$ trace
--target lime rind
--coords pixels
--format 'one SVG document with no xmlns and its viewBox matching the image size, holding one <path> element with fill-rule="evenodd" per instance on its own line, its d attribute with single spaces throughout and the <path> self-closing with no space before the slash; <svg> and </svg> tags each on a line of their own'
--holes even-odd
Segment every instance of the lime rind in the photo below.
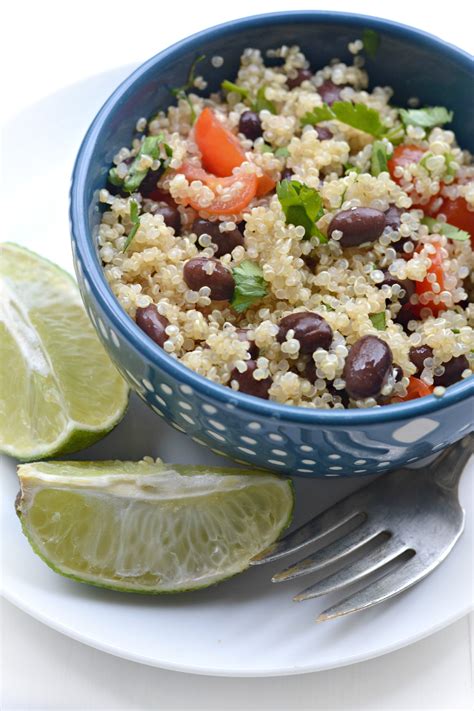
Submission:
<svg viewBox="0 0 474 711">
<path fill-rule="evenodd" d="M 166 594 L 195 590 L 219 583 L 245 570 L 252 559 L 275 541 L 291 521 L 294 504 L 294 493 L 291 481 L 269 473 L 205 467 L 173 467 L 160 463 L 126 462 L 88 463 L 51 462 L 19 466 L 19 475 L 22 493 L 17 508 L 24 532 L 34 550 L 52 570 L 77 581 L 119 591 L 146 594 Z M 106 576 L 98 571 L 96 549 L 102 551 L 100 559 L 102 570 L 109 570 Z M 120 561 L 121 570 L 110 573 L 111 561 Z M 147 530 L 150 540 L 137 539 L 137 533 Z M 57 496 L 62 497 L 60 506 L 53 507 Z M 82 554 L 89 543 L 94 551 Z M 144 527 L 136 526 L 140 518 L 145 522 Z M 74 522 L 75 531 L 71 534 L 70 521 Z M 67 534 L 61 540 L 61 525 Z M 68 558 L 69 550 L 75 550 L 74 556 Z M 96 505 L 94 516 L 88 515 Z M 83 540 L 76 535 L 80 529 Z"/>
<path fill-rule="evenodd" d="M 21 461 L 28 461 L 70 453 L 88 447 L 113 429 L 125 413 L 128 402 L 128 387 L 111 362 L 88 319 L 76 284 L 72 276 L 53 263 L 18 245 L 6 243 L 1 245 L 0 284 L 4 293 L 2 313 L 0 319 L 2 357 L 0 366 L 2 377 L 0 404 L 0 451 Z"/>
</svg>

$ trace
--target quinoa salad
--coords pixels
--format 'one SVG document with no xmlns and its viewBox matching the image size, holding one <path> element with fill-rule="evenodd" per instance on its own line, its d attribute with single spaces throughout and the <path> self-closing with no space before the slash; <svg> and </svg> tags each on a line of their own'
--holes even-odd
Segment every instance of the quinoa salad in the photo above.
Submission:
<svg viewBox="0 0 474 711">
<path fill-rule="evenodd" d="M 471 155 L 456 143 L 449 106 L 426 107 L 414 96 L 403 109 L 393 105 L 391 87 L 369 87 L 364 55 L 372 49 L 366 39 L 350 42 L 351 64 L 335 59 L 326 67 L 312 67 L 298 46 L 284 46 L 263 54 L 257 49 L 244 50 L 237 76 L 230 76 L 216 93 L 207 93 L 205 78 L 224 63 L 222 57 L 198 57 L 191 68 L 187 85 L 174 89 L 172 105 L 147 119 L 137 112 L 136 135 L 115 155 L 106 187 L 99 192 L 103 210 L 98 235 L 99 251 L 107 281 L 124 310 L 159 348 L 202 376 L 234 390 L 289 405 L 317 408 L 364 408 L 406 401 L 432 394 L 442 397 L 447 387 L 472 375 L 474 364 L 473 246 L 474 242 L 474 168 Z"/>
</svg>

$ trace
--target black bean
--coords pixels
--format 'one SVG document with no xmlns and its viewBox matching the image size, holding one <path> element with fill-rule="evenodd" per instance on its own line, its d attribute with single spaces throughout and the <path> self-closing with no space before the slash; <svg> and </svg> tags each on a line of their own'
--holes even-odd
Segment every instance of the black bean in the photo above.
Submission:
<svg viewBox="0 0 474 711">
<path fill-rule="evenodd" d="M 310 255 L 307 255 L 302 257 L 303 261 L 310 271 L 314 272 L 315 268 L 316 268 L 317 262 L 316 258 Z"/>
<path fill-rule="evenodd" d="M 398 312 L 394 318 L 394 322 L 402 326 L 405 332 L 408 332 L 408 323 L 413 320 L 417 320 L 412 308 L 411 304 L 407 303 L 402 305 L 402 308 Z"/>
<path fill-rule="evenodd" d="M 241 233 L 243 235 L 245 231 L 246 226 L 246 222 L 247 221 L 243 220 L 236 224 L 238 229 Z"/>
<path fill-rule="evenodd" d="M 269 390 L 272 384 L 272 378 L 268 377 L 262 380 L 256 380 L 253 376 L 254 371 L 257 369 L 257 364 L 254 359 L 246 362 L 247 367 L 246 371 L 242 373 L 235 367 L 231 372 L 230 380 L 235 380 L 239 385 L 239 391 L 257 397 L 264 399 L 269 399 Z"/>
<path fill-rule="evenodd" d="M 206 286 L 211 289 L 210 298 L 216 301 L 227 301 L 231 299 L 233 295 L 235 285 L 232 273 L 217 260 L 200 257 L 196 257 L 185 263 L 183 270 L 183 276 L 184 280 L 191 290 L 198 291 L 202 287 Z M 208 274 L 209 264 L 213 264 L 213 270 Z"/>
<path fill-rule="evenodd" d="M 170 325 L 168 319 L 159 313 L 156 306 L 153 303 L 145 307 L 137 307 L 135 319 L 138 326 L 156 343 L 157 343 L 161 348 L 168 337 L 165 331 L 166 327 Z"/>
<path fill-rule="evenodd" d="M 381 235 L 385 227 L 385 216 L 383 212 L 372 208 L 362 207 L 357 207 L 345 210 L 339 212 L 333 217 L 328 229 L 328 235 L 331 236 L 334 231 L 338 230 L 343 233 L 339 243 L 344 247 L 350 247 L 374 241 Z"/>
<path fill-rule="evenodd" d="M 314 384 L 317 378 L 316 367 L 314 360 L 311 357 L 306 364 L 304 369 L 300 375 L 308 380 L 312 384 Z"/>
<path fill-rule="evenodd" d="M 282 171 L 281 176 L 281 181 L 286 180 L 291 180 L 294 174 L 292 169 L 290 168 L 286 168 Z"/>
<path fill-rule="evenodd" d="M 393 248 L 398 254 L 406 254 L 404 250 L 404 245 L 413 241 L 408 237 L 403 237 L 398 240 L 389 244 L 389 247 Z"/>
<path fill-rule="evenodd" d="M 404 211 L 394 205 L 391 205 L 385 212 L 385 225 L 395 230 L 399 229 L 401 222 L 401 216 Z"/>
<path fill-rule="evenodd" d="M 160 178 L 164 172 L 161 166 L 156 171 L 149 170 L 144 178 L 140 184 L 138 189 L 142 196 L 146 197 L 150 196 L 153 192 L 157 190 L 157 183 Z"/>
<path fill-rule="evenodd" d="M 167 226 L 173 228 L 177 236 L 180 232 L 181 228 L 181 217 L 178 208 L 165 202 L 160 202 L 157 209 L 153 213 L 162 215 L 164 221 Z"/>
<path fill-rule="evenodd" d="M 313 75 L 310 69 L 299 69 L 295 78 L 287 78 L 287 85 L 290 90 L 300 86 L 303 81 L 310 80 Z"/>
<path fill-rule="evenodd" d="M 345 362 L 343 373 L 343 377 L 346 382 L 346 390 L 353 399 L 362 399 L 378 396 L 392 371 L 392 353 L 388 345 L 376 336 L 367 335 L 358 340 L 351 348 Z"/>
<path fill-rule="evenodd" d="M 415 284 L 412 280 L 407 279 L 403 280 L 398 280 L 394 277 L 388 272 L 385 272 L 385 276 L 384 280 L 381 285 L 387 285 L 391 287 L 397 284 L 403 289 L 405 293 L 403 297 L 399 298 L 398 300 L 400 304 L 405 304 L 409 302 L 410 298 L 415 292 L 416 289 Z"/>
<path fill-rule="evenodd" d="M 324 318 L 316 313 L 308 312 L 298 312 L 286 316 L 279 321 L 279 331 L 277 337 L 278 343 L 283 343 L 286 339 L 286 335 L 290 329 L 294 330 L 294 338 L 298 340 L 300 344 L 300 354 L 310 354 L 320 347 L 328 349 L 332 341 L 333 335 L 332 329 Z"/>
<path fill-rule="evenodd" d="M 251 341 L 248 335 L 249 329 L 243 328 L 238 328 L 236 331 L 237 337 L 239 341 L 249 341 L 249 346 L 248 351 L 252 359 L 256 359 L 259 354 L 259 348 L 252 339 Z"/>
<path fill-rule="evenodd" d="M 239 132 L 245 135 L 245 137 L 253 141 L 258 138 L 261 137 L 263 132 L 261 122 L 258 114 L 253 111 L 245 111 L 240 115 L 239 126 Z"/>
<path fill-rule="evenodd" d="M 192 231 L 199 237 L 204 234 L 209 235 L 213 244 L 217 245 L 216 257 L 220 257 L 226 254 L 230 254 L 234 248 L 244 244 L 244 238 L 238 227 L 231 231 L 221 232 L 219 228 L 219 222 L 214 222 L 198 218 L 194 221 Z"/>
<path fill-rule="evenodd" d="M 442 364 L 445 370 L 443 375 L 437 376 L 434 377 L 434 385 L 447 387 L 459 381 L 464 370 L 469 369 L 469 364 L 465 355 L 460 355 L 462 356 L 455 357 Z"/>
<path fill-rule="evenodd" d="M 327 389 L 330 394 L 334 396 L 339 396 L 344 407 L 348 408 L 350 404 L 349 396 L 345 388 L 341 389 L 336 389 L 333 384 L 330 380 L 327 384 Z"/>
<path fill-rule="evenodd" d="M 325 80 L 321 86 L 316 89 L 324 102 L 330 106 L 336 101 L 341 101 L 341 91 L 346 85 L 338 85 L 334 84 L 331 80 Z"/>
<path fill-rule="evenodd" d="M 329 128 L 322 126 L 315 126 L 315 128 L 318 138 L 320 141 L 329 140 L 333 138 L 333 135 Z"/>
<path fill-rule="evenodd" d="M 424 361 L 428 358 L 433 358 L 433 351 L 431 347 L 425 344 L 426 345 L 415 346 L 411 347 L 409 351 L 409 358 L 411 362 L 415 365 L 416 369 L 415 376 L 420 377 L 424 369 Z"/>
</svg>

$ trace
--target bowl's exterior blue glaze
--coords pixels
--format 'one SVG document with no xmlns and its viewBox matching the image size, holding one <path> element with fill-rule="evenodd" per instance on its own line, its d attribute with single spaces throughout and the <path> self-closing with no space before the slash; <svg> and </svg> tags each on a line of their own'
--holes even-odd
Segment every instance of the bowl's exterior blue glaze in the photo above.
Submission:
<svg viewBox="0 0 474 711">
<path fill-rule="evenodd" d="M 471 56 L 424 33 L 391 22 L 355 15 L 319 12 L 289 12 L 248 18 L 212 28 L 182 41 L 143 64 L 111 96 L 93 122 L 80 148 L 73 174 L 70 210 L 74 261 L 79 284 L 86 308 L 101 340 L 124 377 L 156 413 L 200 443 L 245 464 L 273 469 L 277 472 L 305 476 L 343 476 L 379 473 L 426 458 L 474 429 L 474 377 L 451 387 L 442 398 L 427 397 L 417 401 L 367 410 L 328 411 L 284 406 L 238 393 L 202 378 L 159 349 L 122 310 L 106 283 L 97 254 L 95 239 L 100 218 L 98 192 L 104 185 L 113 156 L 121 146 L 130 144 L 138 116 L 149 115 L 173 101 L 169 88 L 184 85 L 191 62 L 200 54 L 223 56 L 224 66 L 215 70 L 208 61 L 199 67 L 213 91 L 223 79 L 235 76 L 241 51 L 249 45 L 264 50 L 284 44 L 299 44 L 315 68 L 334 57 L 347 58 L 347 43 L 361 36 L 364 28 L 375 29 L 382 39 L 376 58 L 367 62 L 372 84 L 392 85 L 395 90 L 394 103 L 403 105 L 410 97 L 418 96 L 424 104 L 443 104 L 455 111 L 454 128 L 462 145 L 473 150 L 474 115 L 468 106 L 474 71 Z"/>
</svg>

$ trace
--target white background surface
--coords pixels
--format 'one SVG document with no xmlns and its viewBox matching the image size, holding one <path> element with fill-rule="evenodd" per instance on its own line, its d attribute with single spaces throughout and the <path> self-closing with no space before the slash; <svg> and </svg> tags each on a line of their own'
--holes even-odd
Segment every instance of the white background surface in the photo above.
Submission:
<svg viewBox="0 0 474 711">
<path fill-rule="evenodd" d="M 376 660 L 334 671 L 283 679 L 214 679 L 151 669 L 111 657 L 63 637 L 33 620 L 7 603 L 2 603 L 2 709 L 158 709 L 162 711 L 194 710 L 311 709 L 372 709 L 398 711 L 471 709 L 473 701 L 472 660 L 472 620 L 464 619 L 428 639 Z M 136 2 L 85 0 L 76 3 L 32 2 L 10 3 L 2 18 L 3 86 L 3 111 L 9 116 L 46 95 L 90 75 L 121 65 L 142 61 L 179 38 L 210 25 L 243 15 L 288 8 L 345 10 L 388 17 L 424 29 L 472 52 L 474 42 L 466 3 L 454 1 L 440 4 L 399 1 L 385 5 L 375 1 L 341 2 L 336 1 L 292 3 L 278 0 L 255 2 L 245 0 L 232 4 L 206 0 L 165 4 L 159 0 Z M 38 142 L 46 126 L 30 127 L 38 132 Z M 38 184 L 38 190 L 48 190 L 47 186 Z"/>
</svg>

